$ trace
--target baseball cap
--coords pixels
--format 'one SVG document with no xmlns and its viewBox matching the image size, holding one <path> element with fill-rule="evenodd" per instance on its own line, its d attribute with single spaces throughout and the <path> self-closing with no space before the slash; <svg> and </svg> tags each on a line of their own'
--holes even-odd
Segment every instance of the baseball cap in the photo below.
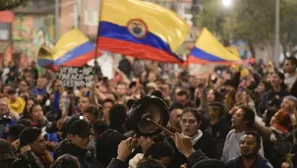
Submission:
<svg viewBox="0 0 297 168">
<path fill-rule="evenodd" d="M 76 135 L 77 135 L 82 138 L 85 138 L 89 136 L 90 135 L 94 135 L 91 131 L 91 130 L 90 126 L 88 122 L 82 119 L 76 121 L 74 121 L 69 131 L 69 134 Z"/>
<path fill-rule="evenodd" d="M 2 139 L 0 139 L 0 162 L 3 161 L 11 160 L 15 160 L 17 158 L 14 153 L 13 154 L 12 148 L 10 143 Z"/>
<path fill-rule="evenodd" d="M 38 139 L 38 138 L 42 133 L 41 129 L 40 129 L 36 127 L 28 127 L 30 128 L 26 128 L 20 133 L 19 138 L 20 144 L 20 148 L 34 142 L 34 141 Z"/>
</svg>

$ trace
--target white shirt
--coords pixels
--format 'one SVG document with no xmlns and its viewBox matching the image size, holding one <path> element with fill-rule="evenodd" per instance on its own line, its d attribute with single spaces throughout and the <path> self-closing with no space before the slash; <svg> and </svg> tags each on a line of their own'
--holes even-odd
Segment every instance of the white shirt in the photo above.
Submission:
<svg viewBox="0 0 297 168">
<path fill-rule="evenodd" d="M 226 137 L 226 138 L 225 142 L 221 159 L 221 161 L 225 162 L 225 163 L 232 159 L 241 155 L 240 146 L 240 140 L 242 135 L 243 137 L 244 133 L 245 132 L 236 133 L 234 128 L 228 134 Z M 259 154 L 263 157 L 264 157 L 263 144 L 261 139 L 261 148 L 259 152 Z"/>
</svg>

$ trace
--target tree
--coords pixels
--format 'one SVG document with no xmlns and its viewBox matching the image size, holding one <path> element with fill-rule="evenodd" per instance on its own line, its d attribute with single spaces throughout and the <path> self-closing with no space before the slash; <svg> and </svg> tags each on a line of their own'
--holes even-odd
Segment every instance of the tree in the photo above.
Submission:
<svg viewBox="0 0 297 168">
<path fill-rule="evenodd" d="M 10 10 L 18 7 L 19 6 L 24 4 L 28 2 L 28 0 L 0 0 L 0 10 Z"/>
<path fill-rule="evenodd" d="M 198 19 L 196 26 L 207 27 L 213 32 L 217 33 L 223 41 L 234 40 L 243 40 L 248 43 L 250 50 L 255 57 L 255 46 L 263 46 L 269 44 L 273 44 L 274 40 L 275 26 L 275 0 L 234 0 L 231 8 L 226 8 L 222 6 L 221 0 L 204 0 L 202 3 L 204 7 L 202 14 L 196 18 Z M 297 44 L 297 6 L 297 0 L 280 0 L 280 40 L 284 50 L 284 53 L 293 46 Z"/>
</svg>

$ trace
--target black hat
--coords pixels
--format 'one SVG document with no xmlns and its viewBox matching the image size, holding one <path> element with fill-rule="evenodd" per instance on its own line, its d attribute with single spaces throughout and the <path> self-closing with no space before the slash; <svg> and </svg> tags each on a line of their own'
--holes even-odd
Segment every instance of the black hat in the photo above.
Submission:
<svg viewBox="0 0 297 168">
<path fill-rule="evenodd" d="M 3 161 L 11 160 L 15 160 L 17 158 L 13 152 L 10 143 L 2 139 L 0 139 L 0 162 Z"/>
<path fill-rule="evenodd" d="M 73 117 L 72 117 L 68 120 L 67 121 L 64 128 L 63 129 L 67 135 L 68 133 L 69 135 L 69 131 L 70 131 L 72 126 L 74 122 L 79 120 L 79 116 L 75 116 Z"/>
<path fill-rule="evenodd" d="M 82 138 L 85 138 L 89 136 L 90 135 L 94 135 L 91 133 L 91 129 L 89 123 L 86 121 L 81 119 L 81 120 L 74 121 L 69 131 L 69 134 L 76 135 L 77 135 Z"/>
<path fill-rule="evenodd" d="M 20 133 L 19 139 L 20 143 L 20 148 L 27 145 L 32 143 L 36 140 L 37 140 L 39 136 L 40 136 L 42 132 L 40 131 L 42 130 L 36 127 L 30 127 L 25 129 Z"/>
<path fill-rule="evenodd" d="M 14 124 L 16 125 L 12 125 L 9 129 L 8 135 L 11 136 L 18 138 L 20 134 L 26 127 L 24 125 L 20 124 Z"/>
<path fill-rule="evenodd" d="M 211 167 L 216 168 L 227 168 L 226 164 L 219 160 L 213 159 L 206 159 L 208 160 L 203 160 L 197 163 L 192 167 L 195 168 L 207 168 Z"/>
</svg>

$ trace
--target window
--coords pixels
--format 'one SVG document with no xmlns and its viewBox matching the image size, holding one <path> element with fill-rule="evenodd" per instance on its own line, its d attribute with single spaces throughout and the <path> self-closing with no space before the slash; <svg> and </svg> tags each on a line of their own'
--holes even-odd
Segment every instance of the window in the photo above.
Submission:
<svg viewBox="0 0 297 168">
<path fill-rule="evenodd" d="M 84 13 L 84 24 L 88 26 L 97 26 L 99 21 L 99 16 L 98 11 L 94 10 L 85 10 Z"/>
</svg>

